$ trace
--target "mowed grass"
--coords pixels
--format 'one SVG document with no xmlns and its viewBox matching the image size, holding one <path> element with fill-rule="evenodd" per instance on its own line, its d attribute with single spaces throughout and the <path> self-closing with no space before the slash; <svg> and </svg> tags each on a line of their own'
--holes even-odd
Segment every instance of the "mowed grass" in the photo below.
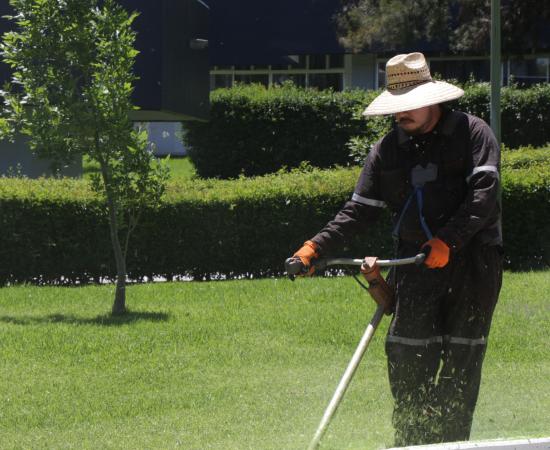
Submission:
<svg viewBox="0 0 550 450">
<path fill-rule="evenodd" d="M 196 170 L 192 162 L 189 157 L 170 157 L 168 164 L 170 171 L 170 179 L 187 180 L 193 178 L 196 174 Z M 91 174 L 99 173 L 100 169 L 98 164 L 89 160 L 86 156 L 83 160 L 83 179 L 89 179 Z"/>
<path fill-rule="evenodd" d="M 20 286 L 0 289 L 0 449 L 305 449 L 337 384 L 373 312 L 375 306 L 350 277 L 326 279 L 302 279 L 292 283 L 285 279 L 150 284 L 130 286 L 127 301 L 133 313 L 122 319 L 109 318 L 113 286 L 70 288 Z M 506 273 L 503 292 L 495 315 L 472 439 L 527 436 L 538 437 L 550 435 L 550 298 L 550 271 L 534 273 Z M 391 411 L 392 403 L 387 379 L 383 342 L 389 320 L 385 317 L 323 442 L 323 449 L 377 449 L 392 445 Z"/>
</svg>

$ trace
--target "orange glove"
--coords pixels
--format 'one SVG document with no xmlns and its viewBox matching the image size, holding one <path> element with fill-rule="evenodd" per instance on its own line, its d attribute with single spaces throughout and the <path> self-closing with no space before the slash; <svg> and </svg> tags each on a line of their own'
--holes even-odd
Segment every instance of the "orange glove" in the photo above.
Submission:
<svg viewBox="0 0 550 450">
<path fill-rule="evenodd" d="M 425 265 L 431 269 L 444 267 L 448 264 L 450 255 L 450 249 L 446 243 L 440 239 L 436 237 L 434 237 L 421 246 L 421 250 L 427 248 L 427 256 L 424 262 Z"/>
<path fill-rule="evenodd" d="M 313 260 L 319 257 L 317 244 L 309 240 L 303 244 L 303 245 L 293 256 L 293 258 L 299 258 L 304 267 L 307 271 L 307 275 L 312 275 L 315 269 L 312 263 Z"/>
</svg>

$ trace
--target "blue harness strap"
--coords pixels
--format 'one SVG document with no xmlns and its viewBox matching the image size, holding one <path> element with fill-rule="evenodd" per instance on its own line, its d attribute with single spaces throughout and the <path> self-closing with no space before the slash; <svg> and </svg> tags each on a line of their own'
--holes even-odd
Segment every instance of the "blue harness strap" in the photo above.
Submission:
<svg viewBox="0 0 550 450">
<path fill-rule="evenodd" d="M 417 205 L 419 216 L 420 221 L 424 231 L 429 240 L 433 238 L 433 236 L 427 224 L 423 215 L 423 187 L 419 187 L 415 188 L 416 191 Z"/>
<path fill-rule="evenodd" d="M 423 213 L 423 186 L 415 186 L 414 190 L 412 191 L 405 204 L 401 212 L 398 220 L 393 230 L 392 235 L 396 241 L 399 239 L 399 231 L 405 214 L 409 207 L 411 203 L 413 198 L 416 197 L 417 208 L 421 225 L 429 241 L 433 236 L 424 218 Z"/>
</svg>

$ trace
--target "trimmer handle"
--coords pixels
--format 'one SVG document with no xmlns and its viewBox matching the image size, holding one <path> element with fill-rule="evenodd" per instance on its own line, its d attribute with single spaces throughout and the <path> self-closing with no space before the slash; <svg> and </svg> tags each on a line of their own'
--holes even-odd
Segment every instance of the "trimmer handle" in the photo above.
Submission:
<svg viewBox="0 0 550 450">
<path fill-rule="evenodd" d="M 303 264 L 300 259 L 301 258 L 295 257 L 290 257 L 285 260 L 285 269 L 289 278 L 293 281 L 296 276 L 300 274 L 305 272 L 305 268 Z"/>
<path fill-rule="evenodd" d="M 423 264 L 431 249 L 430 247 L 425 247 L 422 252 L 412 257 L 400 259 L 386 260 L 377 260 L 376 264 L 381 267 L 387 267 L 401 265 L 414 264 L 419 265 Z M 340 265 L 362 266 L 364 259 L 340 258 L 323 258 L 315 261 L 313 263 L 317 271 L 324 270 L 327 266 Z M 292 280 L 298 275 L 307 273 L 307 269 L 298 257 L 291 257 L 285 260 L 285 269 L 289 278 Z"/>
<path fill-rule="evenodd" d="M 376 265 L 380 267 L 388 267 L 412 264 L 420 265 L 423 264 L 426 257 L 426 252 L 422 252 L 414 256 L 400 259 L 387 259 L 389 260 L 376 259 Z M 357 259 L 349 258 L 325 258 L 316 261 L 315 264 L 316 268 L 320 268 L 324 269 L 328 266 L 340 265 L 351 266 L 360 266 L 364 263 L 366 258 Z"/>
<path fill-rule="evenodd" d="M 429 254 L 431 248 L 426 248 L 428 249 L 423 249 L 422 252 L 421 252 L 414 257 L 414 263 L 417 265 L 422 265 Z"/>
</svg>

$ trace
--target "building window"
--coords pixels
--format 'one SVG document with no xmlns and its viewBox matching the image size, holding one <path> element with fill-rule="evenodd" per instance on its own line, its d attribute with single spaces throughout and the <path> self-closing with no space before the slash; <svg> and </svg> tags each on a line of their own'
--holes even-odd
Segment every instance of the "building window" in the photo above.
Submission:
<svg viewBox="0 0 550 450">
<path fill-rule="evenodd" d="M 210 90 L 214 90 L 218 88 L 227 88 L 232 86 L 233 82 L 233 75 L 227 74 L 214 74 L 210 76 Z"/>
<path fill-rule="evenodd" d="M 333 55 L 288 55 L 279 64 L 256 66 L 239 66 L 228 68 L 213 67 L 210 72 L 211 76 L 211 89 L 233 86 L 234 82 L 245 83 L 261 83 L 264 87 L 291 81 L 296 85 L 302 87 L 311 87 L 319 89 L 326 89 L 331 88 L 336 91 L 341 91 L 344 87 L 344 54 L 335 54 Z"/>
<path fill-rule="evenodd" d="M 329 68 L 332 69 L 340 68 L 344 68 L 344 55 L 342 54 L 332 54 L 334 55 L 329 55 Z"/>
<path fill-rule="evenodd" d="M 281 84 L 285 82 L 285 81 L 289 81 L 293 82 L 296 86 L 305 87 L 306 85 L 306 78 L 305 74 L 291 74 L 285 73 L 287 74 L 273 74 L 272 84 Z"/>
<path fill-rule="evenodd" d="M 326 56 L 324 55 L 310 55 L 309 58 L 309 69 L 326 69 Z"/>
<path fill-rule="evenodd" d="M 269 76 L 266 74 L 258 74 L 250 73 L 248 74 L 235 74 L 235 82 L 247 84 L 258 83 L 263 85 L 267 87 L 269 84 Z"/>
<path fill-rule="evenodd" d="M 515 82 L 521 85 L 528 86 L 538 83 L 549 82 L 549 67 L 550 59 L 547 57 L 539 57 L 539 58 L 516 60 L 510 60 L 508 64 L 508 82 Z"/>
<path fill-rule="evenodd" d="M 343 78 L 341 74 L 309 74 L 309 86 L 317 88 L 320 90 L 328 89 L 331 88 L 336 91 L 340 91 L 343 90 Z"/>
<path fill-rule="evenodd" d="M 292 66 L 289 64 L 273 64 L 269 66 L 271 70 L 289 70 Z"/>
<path fill-rule="evenodd" d="M 476 81 L 490 81 L 490 63 L 488 59 L 475 59 L 453 60 L 444 60 L 435 59 L 429 60 L 430 72 L 436 79 L 465 81 L 472 79 Z"/>
</svg>

